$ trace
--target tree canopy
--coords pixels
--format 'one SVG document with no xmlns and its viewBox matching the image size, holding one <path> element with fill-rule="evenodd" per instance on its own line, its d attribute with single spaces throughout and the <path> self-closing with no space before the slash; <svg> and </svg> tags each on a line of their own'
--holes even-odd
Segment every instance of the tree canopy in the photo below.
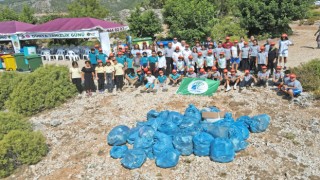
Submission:
<svg viewBox="0 0 320 180">
<path fill-rule="evenodd" d="M 108 9 L 107 9 L 105 4 L 104 4 L 99 0 L 76 0 L 78 1 L 74 1 L 68 5 L 68 12 L 70 17 L 89 17 L 101 19 L 106 18 L 109 13 Z"/>
</svg>

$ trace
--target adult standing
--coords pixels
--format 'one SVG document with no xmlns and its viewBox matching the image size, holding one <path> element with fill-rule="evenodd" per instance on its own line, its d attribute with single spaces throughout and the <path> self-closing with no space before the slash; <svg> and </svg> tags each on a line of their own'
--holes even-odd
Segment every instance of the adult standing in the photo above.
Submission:
<svg viewBox="0 0 320 180">
<path fill-rule="evenodd" d="M 278 55 L 278 50 L 275 46 L 275 43 L 273 42 L 270 43 L 270 48 L 268 54 L 268 69 L 270 69 L 271 77 L 273 74 L 274 70 L 277 65 Z"/>
<path fill-rule="evenodd" d="M 216 42 L 212 41 L 212 38 L 208 36 L 205 42 L 204 41 L 204 46 L 207 48 L 209 48 L 209 46 L 212 42 L 214 48 L 218 46 L 217 45 Z"/>
<path fill-rule="evenodd" d="M 224 48 L 227 48 L 228 44 L 230 48 L 232 45 L 233 47 L 233 43 L 230 41 L 230 37 L 226 37 L 226 39 L 225 43 L 222 44 L 223 49 Z"/>
<path fill-rule="evenodd" d="M 280 65 L 279 63 L 280 66 L 282 62 L 282 57 L 284 61 L 283 68 L 285 71 L 287 67 L 286 66 L 287 61 L 288 57 L 288 47 L 293 44 L 288 38 L 287 34 L 282 34 L 281 39 L 279 42 L 279 61 Z"/>
<path fill-rule="evenodd" d="M 168 47 L 166 48 L 165 49 L 166 66 L 167 67 L 166 70 L 166 75 L 169 75 L 173 68 L 173 62 L 172 57 L 174 50 L 172 46 L 172 45 L 171 41 L 169 44 L 168 42 Z"/>
<path fill-rule="evenodd" d="M 84 89 L 86 92 L 87 96 L 91 96 L 93 91 L 95 91 L 96 88 L 94 82 L 95 70 L 91 64 L 90 61 L 85 61 L 85 65 L 82 69 L 82 81 L 84 84 Z"/>
<path fill-rule="evenodd" d="M 257 44 L 257 40 L 253 40 L 253 44 L 254 45 L 250 46 L 250 56 L 249 60 L 250 64 L 250 70 L 256 70 L 256 62 L 257 56 L 260 50 L 260 48 Z"/>
<path fill-rule="evenodd" d="M 81 71 L 78 66 L 78 63 L 75 61 L 73 61 L 72 64 L 72 66 L 69 70 L 70 77 L 70 81 L 75 85 L 77 89 L 79 94 L 81 94 L 83 90 L 81 83 Z"/>
<path fill-rule="evenodd" d="M 187 61 L 189 56 L 192 55 L 192 51 L 190 49 L 188 44 L 186 44 L 184 49 L 182 50 L 182 54 L 184 58 L 185 61 Z"/>
<path fill-rule="evenodd" d="M 176 49 L 176 47 L 179 47 L 179 49 L 183 49 L 182 48 L 181 44 L 176 37 L 174 37 L 173 40 L 172 45 L 173 49 Z"/>
<path fill-rule="evenodd" d="M 248 45 L 248 42 L 244 42 L 244 48 L 243 46 L 240 52 L 240 55 L 239 55 L 241 58 L 242 65 L 241 68 L 244 72 L 244 70 L 249 70 L 250 68 L 249 54 L 250 48 Z"/>
<path fill-rule="evenodd" d="M 98 65 L 95 69 L 95 76 L 98 81 L 98 89 L 100 93 L 103 93 L 104 91 L 104 86 L 106 77 L 105 68 L 104 68 L 102 60 L 98 60 Z"/>
<path fill-rule="evenodd" d="M 123 86 L 124 82 L 123 84 L 124 74 L 124 65 L 120 63 L 117 62 L 117 60 L 112 61 L 114 62 L 114 72 L 116 87 L 116 91 L 120 91 L 118 90 L 122 91 Z"/>
</svg>

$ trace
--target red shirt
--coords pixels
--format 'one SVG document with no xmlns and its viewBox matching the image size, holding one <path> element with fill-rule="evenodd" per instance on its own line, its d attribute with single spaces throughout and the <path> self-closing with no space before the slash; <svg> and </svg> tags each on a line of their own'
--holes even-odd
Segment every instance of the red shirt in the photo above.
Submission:
<svg viewBox="0 0 320 180">
<path fill-rule="evenodd" d="M 230 49 L 232 45 L 233 47 L 233 43 L 229 41 L 230 42 L 224 42 L 222 45 L 223 48 L 227 48 L 227 43 L 229 43 L 229 45 Z"/>
</svg>

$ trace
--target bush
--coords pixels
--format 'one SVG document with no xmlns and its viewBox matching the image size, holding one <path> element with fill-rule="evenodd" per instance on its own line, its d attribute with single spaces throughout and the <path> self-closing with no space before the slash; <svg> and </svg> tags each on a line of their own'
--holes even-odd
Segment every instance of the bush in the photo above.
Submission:
<svg viewBox="0 0 320 180">
<path fill-rule="evenodd" d="M 299 66 L 292 69 L 290 70 L 297 75 L 297 78 L 301 83 L 305 91 L 312 91 L 317 99 L 320 98 L 320 59 L 315 59 L 311 61 L 303 64 L 302 64 Z"/>
<path fill-rule="evenodd" d="M 31 131 L 32 130 L 31 125 L 27 120 L 20 115 L 19 115 L 12 113 L 8 113 L 0 112 L 0 140 L 2 140 L 4 136 L 10 132 L 10 131 L 15 130 Z"/>
<path fill-rule="evenodd" d="M 50 65 L 50 66 L 41 67 L 23 79 L 19 85 L 15 87 L 8 100 L 5 104 L 10 111 L 26 115 L 32 115 L 42 111 L 48 109 L 55 107 L 63 103 L 69 98 L 73 97 L 77 92 L 75 87 L 69 80 L 68 75 L 68 71 L 67 67 Z"/>
<path fill-rule="evenodd" d="M 234 39 L 240 40 L 241 35 L 242 36 L 246 36 L 246 31 L 240 27 L 240 25 L 237 19 L 233 17 L 226 17 L 224 18 L 219 20 L 219 22 L 215 25 L 213 27 L 211 31 L 211 36 L 216 40 L 224 40 L 226 36 L 232 36 L 232 39 L 230 40 L 236 40 Z"/>
<path fill-rule="evenodd" d="M 4 107 L 4 104 L 13 90 L 18 84 L 20 82 L 21 82 L 22 77 L 26 75 L 25 74 L 23 75 L 19 73 L 15 72 L 2 72 L 4 73 L 0 73 L 0 109 L 1 111 Z"/>
</svg>

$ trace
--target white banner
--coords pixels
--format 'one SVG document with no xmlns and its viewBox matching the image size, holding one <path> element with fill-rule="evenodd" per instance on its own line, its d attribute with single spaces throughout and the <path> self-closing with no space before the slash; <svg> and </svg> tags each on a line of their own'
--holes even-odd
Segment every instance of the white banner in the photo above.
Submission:
<svg viewBox="0 0 320 180">
<path fill-rule="evenodd" d="M 12 44 L 14 48 L 15 53 L 20 53 L 20 50 L 21 48 L 19 39 L 17 35 L 11 35 L 11 38 Z"/>
<path fill-rule="evenodd" d="M 127 26 L 123 26 L 121 27 L 106 29 L 105 30 L 105 31 L 111 33 L 125 31 L 129 30 L 129 27 Z"/>
<path fill-rule="evenodd" d="M 98 38 L 99 36 L 99 32 L 97 31 L 80 31 L 78 32 L 65 32 L 47 33 L 30 33 L 20 34 L 19 37 L 20 40 L 24 40 L 39 39 L 63 39 L 82 38 Z"/>
<path fill-rule="evenodd" d="M 105 53 L 108 57 L 109 55 L 109 54 L 111 51 L 110 43 L 109 34 L 108 32 L 104 32 L 100 33 L 100 40 L 99 38 L 101 45 L 101 49 L 102 47 L 103 53 Z"/>
<path fill-rule="evenodd" d="M 0 35 L 0 41 L 11 41 L 11 36 L 9 35 Z"/>
</svg>

